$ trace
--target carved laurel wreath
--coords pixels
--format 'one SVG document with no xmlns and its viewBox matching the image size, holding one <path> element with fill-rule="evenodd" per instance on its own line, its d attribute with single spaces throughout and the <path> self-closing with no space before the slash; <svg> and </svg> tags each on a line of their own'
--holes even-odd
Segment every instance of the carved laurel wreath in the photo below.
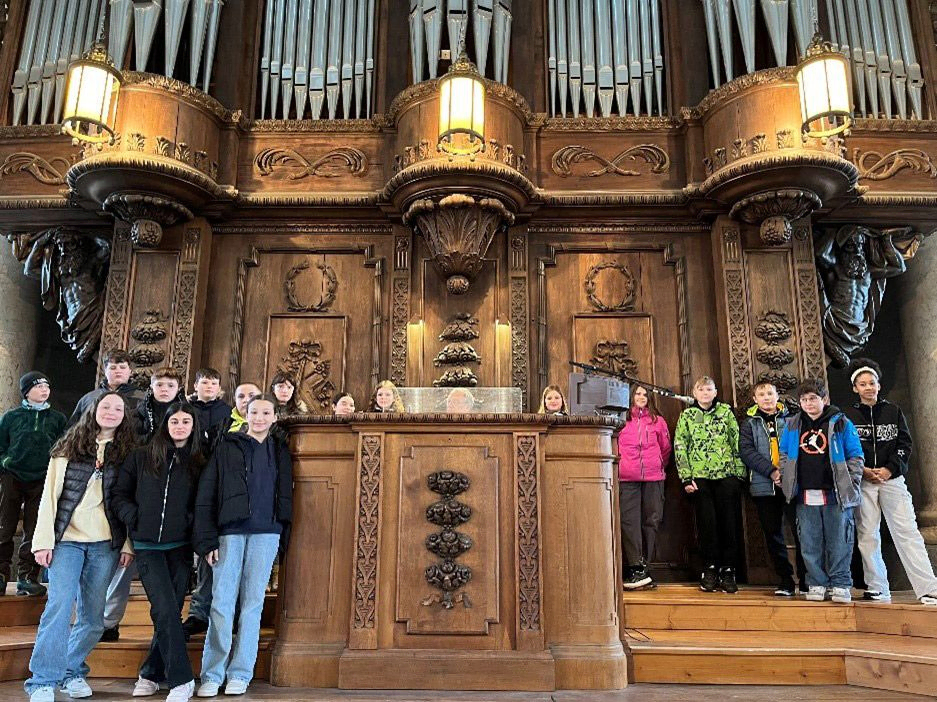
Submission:
<svg viewBox="0 0 937 702">
<path fill-rule="evenodd" d="M 305 305 L 300 302 L 296 294 L 296 282 L 301 273 L 311 267 L 308 259 L 290 268 L 285 278 L 284 285 L 288 303 L 288 312 L 324 312 L 335 302 L 337 287 L 337 278 L 333 269 L 326 264 L 320 261 L 315 262 L 315 267 L 321 272 L 324 288 L 320 295 L 319 301 L 311 305 Z"/>
<path fill-rule="evenodd" d="M 607 261 L 592 266 L 587 273 L 584 280 L 584 287 L 588 301 L 596 311 L 633 311 L 635 302 L 636 286 L 634 277 L 625 265 L 614 261 Z M 625 291 L 620 303 L 608 305 L 596 295 L 596 281 L 600 272 L 607 269 L 613 269 L 619 272 L 625 280 Z"/>
<path fill-rule="evenodd" d="M 316 160 L 311 162 L 293 149 L 275 148 L 264 149 L 257 154 L 254 161 L 256 167 L 261 176 L 270 176 L 277 168 L 293 169 L 286 177 L 292 181 L 310 176 L 329 178 L 341 176 L 345 170 L 352 175 L 360 177 L 366 173 L 368 166 L 367 158 L 364 152 L 359 149 L 351 147 L 341 147 L 332 150 Z"/>
<path fill-rule="evenodd" d="M 623 169 L 620 164 L 627 159 L 635 162 L 640 158 L 651 166 L 650 171 L 656 174 L 667 172 L 670 167 L 670 158 L 666 151 L 654 144 L 641 144 L 625 150 L 610 160 L 603 157 L 586 147 L 579 145 L 571 145 L 558 149 L 552 156 L 552 168 L 555 173 L 563 177 L 567 177 L 572 175 L 571 165 L 593 160 L 603 166 L 590 172 L 586 176 L 595 177 L 607 174 L 623 176 L 637 176 L 642 175 L 637 170 Z"/>
</svg>

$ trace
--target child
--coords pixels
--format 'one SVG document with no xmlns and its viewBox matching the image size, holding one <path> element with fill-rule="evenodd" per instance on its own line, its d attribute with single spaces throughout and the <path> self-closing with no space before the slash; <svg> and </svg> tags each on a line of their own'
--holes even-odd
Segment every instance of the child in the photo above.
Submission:
<svg viewBox="0 0 937 702">
<path fill-rule="evenodd" d="M 104 352 L 102 362 L 104 377 L 99 387 L 85 394 L 78 402 L 67 424 L 69 428 L 77 423 L 83 413 L 105 392 L 115 392 L 121 395 L 127 402 L 127 413 L 128 418 L 138 402 L 143 398 L 144 392 L 130 381 L 131 373 L 131 360 L 128 352 L 122 349 L 112 349 Z"/>
<path fill-rule="evenodd" d="M 550 414 L 564 416 L 568 416 L 568 408 L 566 400 L 559 386 L 555 385 L 549 385 L 542 391 L 540 406 L 538 410 L 538 414 Z"/>
<path fill-rule="evenodd" d="M 476 401 L 473 395 L 467 388 L 461 387 L 456 387 L 449 392 L 446 399 L 446 413 L 472 413 L 475 407 Z"/>
<path fill-rule="evenodd" d="M 196 409 L 198 413 L 199 425 L 206 440 L 210 431 L 229 417 L 233 408 L 222 399 L 223 394 L 220 387 L 220 373 L 213 368 L 206 367 L 195 371 L 194 393 L 188 396 L 188 400 Z"/>
<path fill-rule="evenodd" d="M 200 479 L 196 504 L 194 538 L 196 550 L 214 569 L 210 622 L 203 653 L 199 697 L 215 696 L 226 679 L 225 695 L 244 694 L 252 678 L 256 660 L 262 608 L 274 558 L 286 550 L 292 516 L 292 463 L 286 444 L 273 436 L 270 430 L 276 420 L 275 399 L 266 394 L 251 399 L 247 409 L 247 433 L 229 432 L 220 441 Z M 232 627 L 236 604 L 240 605 L 237 636 L 232 647 Z"/>
<path fill-rule="evenodd" d="M 339 391 L 333 396 L 332 403 L 332 411 L 334 416 L 347 416 L 355 413 L 355 401 L 351 394 L 344 391 Z"/>
<path fill-rule="evenodd" d="M 636 589 L 655 585 L 647 570 L 647 563 L 653 558 L 659 526 L 663 515 L 665 468 L 670 459 L 672 451 L 669 431 L 646 387 L 632 383 L 630 394 L 631 406 L 626 417 L 627 421 L 618 436 L 619 460 L 619 486 L 622 548 L 624 560 L 623 576 L 625 589 Z"/>
<path fill-rule="evenodd" d="M 776 596 L 791 597 L 795 595 L 794 570 L 788 557 L 783 528 L 783 517 L 786 517 L 794 532 L 798 573 L 802 591 L 806 591 L 805 568 L 796 531 L 796 507 L 785 500 L 780 488 L 779 451 L 779 439 L 784 423 L 788 416 L 787 408 L 780 402 L 777 389 L 771 382 L 760 382 L 753 388 L 753 398 L 756 404 L 748 409 L 746 419 L 740 427 L 739 450 L 740 456 L 750 474 L 750 492 L 756 507 L 770 557 L 780 582 L 774 592 Z"/>
<path fill-rule="evenodd" d="M 161 681 L 170 686 L 167 702 L 188 702 L 194 690 L 194 676 L 188 656 L 181 621 L 181 612 L 188 586 L 192 559 L 191 530 L 198 479 L 204 460 L 201 454 L 201 441 L 196 409 L 187 403 L 176 402 L 169 407 L 155 435 L 147 446 L 134 450 L 121 467 L 114 493 L 114 510 L 127 527 L 136 555 L 137 568 L 151 606 L 150 611 L 154 632 L 148 654 L 141 666 L 133 697 L 157 694 Z"/>
<path fill-rule="evenodd" d="M 379 382 L 372 396 L 368 411 L 371 412 L 404 412 L 406 411 L 396 386 L 389 379 Z"/>
<path fill-rule="evenodd" d="M 113 509 L 113 496 L 119 467 L 134 445 L 134 434 L 126 412 L 125 399 L 117 393 L 108 392 L 99 396 L 76 424 L 53 447 L 45 482 L 33 542 L 33 553 L 38 564 L 49 569 L 48 599 L 41 617 L 29 666 L 31 676 L 24 685 L 31 702 L 54 702 L 54 687 L 61 685 L 72 698 L 91 696 L 92 690 L 85 680 L 89 670 L 85 660 L 101 636 L 106 588 L 117 565 L 127 566 L 134 556 L 123 526 Z M 72 616 L 77 600 L 76 619 L 72 626 Z"/>
<path fill-rule="evenodd" d="M 150 386 L 136 408 L 137 429 L 140 443 L 145 443 L 151 438 L 159 427 L 170 404 L 183 400 L 182 387 L 183 378 L 174 367 L 161 367 L 152 372 Z"/>
<path fill-rule="evenodd" d="M 681 413 L 676 427 L 674 445 L 678 473 L 686 492 L 694 503 L 701 555 L 705 564 L 699 584 L 702 591 L 711 592 L 721 588 L 728 593 L 738 592 L 735 573 L 739 503 L 741 481 L 745 475 L 745 469 L 738 455 L 738 425 L 729 405 L 716 401 L 717 391 L 714 379 L 703 375 L 693 385 L 695 403 Z"/>
<path fill-rule="evenodd" d="M 285 372 L 278 370 L 271 381 L 269 391 L 276 399 L 276 410 L 278 418 L 292 415 L 308 413 L 308 408 L 304 402 L 297 397 L 295 382 L 291 376 Z"/>
<path fill-rule="evenodd" d="M 863 457 L 862 448 L 854 425 L 836 407 L 829 404 L 828 390 L 820 379 L 807 379 L 797 389 L 801 411 L 787 418 L 779 441 L 781 486 L 788 501 L 796 500 L 796 516 L 808 587 L 807 600 L 823 601 L 830 587 L 833 602 L 850 603 L 852 580 L 850 565 L 855 536 L 853 508 L 860 502 L 859 483 L 862 475 Z"/>
<path fill-rule="evenodd" d="M 5 413 L 0 421 L 0 595 L 4 595 L 7 583 L 12 574 L 13 540 L 21 512 L 23 516 L 23 538 L 18 553 L 17 580 L 17 595 L 37 596 L 45 594 L 46 588 L 39 583 L 40 568 L 32 557 L 31 546 L 51 448 L 65 430 L 66 419 L 63 414 L 50 408 L 48 401 L 51 391 L 48 377 L 38 371 L 31 371 L 20 378 L 19 385 L 23 400 L 21 405 Z"/>
<path fill-rule="evenodd" d="M 881 552 L 880 524 L 883 513 L 903 566 L 916 594 L 922 604 L 937 606 L 937 582 L 921 534 L 918 530 L 911 497 L 906 484 L 912 441 L 904 415 L 899 407 L 880 397 L 881 368 L 870 359 L 855 359 L 850 367 L 850 377 L 859 401 L 845 410 L 846 416 L 855 424 L 864 453 L 863 478 L 861 484 L 862 498 L 858 509 L 857 528 L 858 544 L 862 557 L 867 588 L 863 599 L 890 601 L 890 592 L 886 568 Z"/>
</svg>

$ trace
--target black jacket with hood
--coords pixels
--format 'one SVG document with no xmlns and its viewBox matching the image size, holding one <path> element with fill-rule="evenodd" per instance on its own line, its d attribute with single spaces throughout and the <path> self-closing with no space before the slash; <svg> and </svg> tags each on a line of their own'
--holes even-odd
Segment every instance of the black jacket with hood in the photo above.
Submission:
<svg viewBox="0 0 937 702">
<path fill-rule="evenodd" d="M 898 406 L 881 398 L 873 407 L 858 402 L 845 409 L 844 413 L 855 425 L 862 445 L 866 466 L 870 468 L 889 468 L 893 479 L 908 474 L 908 463 L 912 450 L 912 440 L 905 417 Z"/>
</svg>

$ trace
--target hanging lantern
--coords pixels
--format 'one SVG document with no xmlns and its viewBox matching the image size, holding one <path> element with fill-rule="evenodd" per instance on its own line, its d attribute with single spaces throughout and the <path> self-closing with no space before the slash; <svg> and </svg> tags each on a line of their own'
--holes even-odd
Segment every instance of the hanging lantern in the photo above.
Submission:
<svg viewBox="0 0 937 702">
<path fill-rule="evenodd" d="M 463 49 L 456 62 L 451 65 L 446 75 L 439 81 L 440 101 L 438 149 L 452 155 L 470 155 L 484 150 L 485 90 L 484 80 Z"/>
<path fill-rule="evenodd" d="M 114 144 L 118 94 L 122 78 L 108 55 L 104 43 L 96 42 L 82 58 L 71 63 L 68 68 L 67 79 L 63 111 L 62 132 L 80 141 Z"/>
<path fill-rule="evenodd" d="M 796 72 L 799 91 L 804 132 L 810 137 L 818 138 L 827 137 L 844 132 L 851 127 L 853 109 L 850 72 L 846 57 L 842 53 L 834 51 L 830 43 L 824 41 L 818 31 L 814 36 Z"/>
</svg>

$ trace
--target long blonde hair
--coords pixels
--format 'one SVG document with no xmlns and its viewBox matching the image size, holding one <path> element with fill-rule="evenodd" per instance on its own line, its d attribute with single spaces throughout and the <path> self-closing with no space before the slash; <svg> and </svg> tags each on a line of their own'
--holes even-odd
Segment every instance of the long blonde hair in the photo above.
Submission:
<svg viewBox="0 0 937 702">
<path fill-rule="evenodd" d="M 562 406 L 560 411 L 568 415 L 568 405 L 565 396 L 559 386 L 554 384 L 552 384 L 545 387 L 541 395 L 540 405 L 538 411 L 539 414 L 546 414 L 547 412 L 545 405 L 545 399 L 547 394 L 552 391 L 558 393 L 562 400 Z"/>
<path fill-rule="evenodd" d="M 406 412 L 406 410 L 397 388 L 393 382 L 389 380 L 384 380 L 379 382 L 372 393 L 371 400 L 368 409 L 369 412 L 380 412 L 385 411 L 378 405 L 376 397 L 378 391 L 382 389 L 388 389 L 392 391 L 393 397 L 393 402 L 389 411 L 398 412 Z"/>
</svg>

